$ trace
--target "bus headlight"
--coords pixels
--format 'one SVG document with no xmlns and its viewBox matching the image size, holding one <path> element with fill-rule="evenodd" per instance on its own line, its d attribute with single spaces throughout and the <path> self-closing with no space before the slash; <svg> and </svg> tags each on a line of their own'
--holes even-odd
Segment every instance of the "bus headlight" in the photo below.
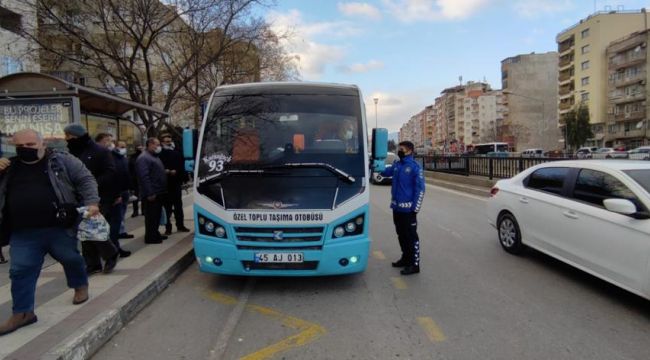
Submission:
<svg viewBox="0 0 650 360">
<path fill-rule="evenodd" d="M 361 214 L 351 218 L 344 222 L 337 224 L 334 228 L 332 235 L 333 238 L 338 238 L 363 234 L 364 230 L 365 214 Z"/>
<path fill-rule="evenodd" d="M 223 227 L 219 226 L 220 227 L 217 227 L 215 231 L 215 235 L 220 238 L 221 238 L 225 237 L 226 233 L 225 229 Z"/>
<path fill-rule="evenodd" d="M 344 228 L 341 226 L 339 226 L 335 228 L 334 232 L 334 236 L 338 238 L 343 236 L 345 233 Z"/>
<path fill-rule="evenodd" d="M 209 233 L 213 233 L 215 228 L 215 224 L 213 222 L 209 221 L 207 221 L 204 226 L 206 231 Z"/>
</svg>

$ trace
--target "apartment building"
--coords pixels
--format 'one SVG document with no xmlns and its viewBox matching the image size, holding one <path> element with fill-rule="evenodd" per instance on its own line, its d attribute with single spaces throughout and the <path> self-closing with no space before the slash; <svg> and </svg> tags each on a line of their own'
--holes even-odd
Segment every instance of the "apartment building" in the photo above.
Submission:
<svg viewBox="0 0 650 360">
<path fill-rule="evenodd" d="M 648 76 L 648 62 L 647 47 L 650 33 L 647 29 L 643 31 L 636 32 L 611 43 L 606 50 L 608 65 L 608 83 L 607 116 L 605 130 L 605 146 L 624 146 L 629 149 L 648 144 L 647 90 Z"/>
<path fill-rule="evenodd" d="M 26 71 L 35 72 L 39 72 L 40 69 L 37 48 L 36 44 L 20 36 L 20 32 L 34 27 L 36 21 L 36 17 L 30 4 L 34 0 L 4 0 L 0 2 L 0 77 L 14 73 Z"/>
<path fill-rule="evenodd" d="M 558 52 L 549 52 L 539 54 L 533 53 L 509 57 L 501 61 L 503 101 L 508 110 L 504 115 L 503 122 L 498 129 L 498 141 L 506 142 L 517 151 L 521 151 L 531 148 L 539 148 L 547 150 L 564 149 L 564 140 L 558 125 L 558 114 L 557 110 L 558 98 Z"/>
<path fill-rule="evenodd" d="M 605 51 L 611 42 L 634 32 L 647 29 L 648 23 L 648 13 L 643 9 L 639 11 L 605 11 L 597 12 L 558 34 L 556 38 L 559 56 L 558 81 L 558 93 L 559 97 L 558 108 L 560 126 L 564 126 L 562 116 L 581 102 L 588 106 L 594 138 L 589 140 L 589 145 L 599 146 L 604 144 L 605 134 L 605 124 L 607 120 L 608 92 L 608 63 Z"/>
</svg>

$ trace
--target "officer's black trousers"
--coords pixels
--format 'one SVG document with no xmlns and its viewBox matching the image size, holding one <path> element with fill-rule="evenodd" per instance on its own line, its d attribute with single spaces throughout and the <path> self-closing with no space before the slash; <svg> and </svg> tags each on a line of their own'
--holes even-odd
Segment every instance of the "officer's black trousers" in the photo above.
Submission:
<svg viewBox="0 0 650 360">
<path fill-rule="evenodd" d="M 393 218 L 399 242 L 402 252 L 402 259 L 406 261 L 408 265 L 419 266 L 420 260 L 419 247 L 420 249 L 419 238 L 417 232 L 417 214 L 414 212 L 401 212 L 393 211 Z"/>
</svg>

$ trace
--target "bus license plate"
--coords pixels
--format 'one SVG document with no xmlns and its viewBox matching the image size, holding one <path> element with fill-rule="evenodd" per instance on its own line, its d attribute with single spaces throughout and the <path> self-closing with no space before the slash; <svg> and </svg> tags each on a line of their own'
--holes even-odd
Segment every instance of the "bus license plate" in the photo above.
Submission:
<svg viewBox="0 0 650 360">
<path fill-rule="evenodd" d="M 303 263 L 304 259 L 303 253 L 255 253 L 255 262 L 258 263 Z"/>
</svg>

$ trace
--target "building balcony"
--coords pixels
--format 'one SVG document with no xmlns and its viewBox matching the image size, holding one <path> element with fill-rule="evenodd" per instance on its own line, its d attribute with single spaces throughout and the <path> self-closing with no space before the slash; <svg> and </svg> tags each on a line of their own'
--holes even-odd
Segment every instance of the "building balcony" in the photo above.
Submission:
<svg viewBox="0 0 650 360">
<path fill-rule="evenodd" d="M 569 94 L 573 94 L 573 93 L 575 89 L 571 86 L 561 86 L 559 90 L 559 95 L 561 96 Z"/>
<path fill-rule="evenodd" d="M 565 73 L 560 73 L 558 80 L 561 83 L 565 82 L 569 80 L 572 80 L 574 75 L 569 72 L 563 72 Z"/>
<path fill-rule="evenodd" d="M 559 66 L 560 70 L 560 72 L 564 68 L 568 67 L 572 65 L 574 61 L 574 58 L 571 56 L 564 59 L 560 59 L 558 66 Z"/>
<path fill-rule="evenodd" d="M 645 81 L 646 79 L 646 74 L 645 72 L 641 72 L 633 76 L 627 77 L 616 77 L 612 79 L 609 83 L 615 87 L 624 87 L 638 82 Z"/>
<path fill-rule="evenodd" d="M 608 117 L 609 122 L 611 122 L 639 120 L 645 119 L 646 114 L 645 110 L 639 110 L 641 111 L 627 112 L 621 112 L 617 114 L 609 114 Z"/>
<path fill-rule="evenodd" d="M 646 57 L 645 52 L 642 52 L 638 55 L 632 56 L 621 59 L 610 61 L 607 67 L 611 70 L 616 70 L 629 67 L 632 67 L 646 62 Z"/>
<path fill-rule="evenodd" d="M 636 128 L 636 124 L 633 124 L 632 128 L 627 131 L 624 130 L 624 126 L 622 125 L 619 126 L 621 129 L 615 132 L 608 132 L 606 137 L 610 140 L 613 140 L 644 137 L 646 136 L 646 130 L 642 127 L 639 129 Z"/>
<path fill-rule="evenodd" d="M 615 94 L 614 96 L 610 96 L 610 101 L 615 104 L 622 104 L 640 101 L 644 100 L 646 98 L 645 93 L 638 93 L 636 94 L 631 95 L 619 94 Z"/>
<path fill-rule="evenodd" d="M 558 51 L 560 55 L 566 55 L 564 54 L 570 51 L 573 50 L 575 44 L 572 38 L 570 41 L 566 41 L 559 44 L 558 47 Z"/>
</svg>

